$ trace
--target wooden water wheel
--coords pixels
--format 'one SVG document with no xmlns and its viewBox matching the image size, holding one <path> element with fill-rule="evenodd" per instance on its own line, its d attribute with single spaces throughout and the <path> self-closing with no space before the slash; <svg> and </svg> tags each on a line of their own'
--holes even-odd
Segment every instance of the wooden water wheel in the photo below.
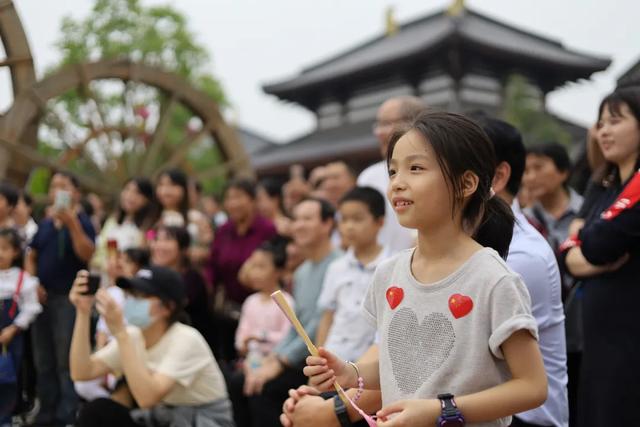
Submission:
<svg viewBox="0 0 640 427">
<path fill-rule="evenodd" d="M 114 59 L 68 66 L 36 82 L 27 40 L 11 0 L 0 0 L 0 33 L 7 56 L 0 65 L 10 67 L 14 94 L 14 103 L 0 119 L 0 147 L 4 147 L 5 168 L 0 160 L 0 176 L 7 175 L 22 183 L 34 166 L 44 166 L 54 169 L 74 169 L 84 187 L 103 195 L 112 195 L 128 177 L 145 175 L 152 177 L 168 167 L 180 167 L 202 182 L 222 176 L 253 175 L 249 160 L 233 129 L 227 125 L 216 102 L 210 97 L 176 74 L 125 59 Z M 60 106 L 69 99 L 69 94 L 75 94 L 81 103 L 71 116 Z M 38 146 L 38 139 L 52 142 L 46 147 Z"/>
<path fill-rule="evenodd" d="M 10 73 L 11 87 L 14 96 L 21 91 L 31 86 L 36 80 L 33 60 L 27 38 L 12 0 L 0 0 L 0 41 L 4 51 L 4 57 L 0 57 L 0 69 L 8 68 Z M 11 154 L 0 146 L 0 176 L 4 175 L 10 162 Z M 37 126 L 33 126 L 23 131 L 23 138 L 32 145 L 36 144 L 37 134 Z M 13 158 L 12 161 L 19 169 L 23 169 L 30 163 L 21 158 Z M 3 117 L 0 111 L 0 127 L 2 127 Z"/>
</svg>

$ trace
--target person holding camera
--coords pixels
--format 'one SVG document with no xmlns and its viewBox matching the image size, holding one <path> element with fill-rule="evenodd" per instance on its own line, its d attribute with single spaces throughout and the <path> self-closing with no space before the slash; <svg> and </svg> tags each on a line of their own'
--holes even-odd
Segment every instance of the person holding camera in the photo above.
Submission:
<svg viewBox="0 0 640 427">
<path fill-rule="evenodd" d="M 77 309 L 70 354 L 71 377 L 76 381 L 85 381 L 112 374 L 120 379 L 114 398 L 100 398 L 86 404 L 80 411 L 76 425 L 93 427 L 110 426 L 233 427 L 231 404 L 228 398 L 224 379 L 207 343 L 197 330 L 180 322 L 186 297 L 185 287 L 180 274 L 167 268 L 152 266 L 138 271 L 134 277 L 117 279 L 115 284 L 126 291 L 124 309 L 120 307 L 103 288 L 92 296 L 87 271 L 79 271 L 68 298 Z M 105 321 L 114 339 L 103 348 L 91 355 L 90 330 L 90 315 L 93 303 Z"/>
<path fill-rule="evenodd" d="M 35 425 L 68 425 L 74 422 L 78 399 L 69 375 L 69 352 L 75 312 L 67 297 L 78 270 L 85 269 L 94 252 L 95 230 L 89 218 L 81 209 L 79 203 L 81 196 L 77 178 L 65 172 L 57 172 L 52 176 L 49 189 L 49 199 L 52 205 L 48 210 L 49 215 L 39 224 L 39 228 L 28 247 L 24 270 L 39 279 L 38 298 L 44 309 L 33 324 L 31 333 L 36 371 L 37 394 L 40 402 L 40 409 L 35 421 Z"/>
</svg>

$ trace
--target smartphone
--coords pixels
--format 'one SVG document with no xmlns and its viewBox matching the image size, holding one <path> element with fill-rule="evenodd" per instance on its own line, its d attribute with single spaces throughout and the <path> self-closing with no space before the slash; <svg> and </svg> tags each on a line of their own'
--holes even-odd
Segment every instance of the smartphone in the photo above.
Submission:
<svg viewBox="0 0 640 427">
<path fill-rule="evenodd" d="M 97 274 L 91 273 L 88 278 L 88 290 L 83 294 L 86 295 L 95 295 L 99 287 L 101 280 L 101 276 Z"/>
<path fill-rule="evenodd" d="M 58 190 L 55 195 L 54 207 L 57 210 L 69 209 L 71 206 L 71 192 L 64 190 Z"/>
</svg>

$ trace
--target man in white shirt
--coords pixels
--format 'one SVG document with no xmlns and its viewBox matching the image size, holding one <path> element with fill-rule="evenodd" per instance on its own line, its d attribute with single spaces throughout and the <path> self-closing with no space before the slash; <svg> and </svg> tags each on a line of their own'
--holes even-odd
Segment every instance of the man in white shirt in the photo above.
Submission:
<svg viewBox="0 0 640 427">
<path fill-rule="evenodd" d="M 417 114 L 427 108 L 421 98 L 410 96 L 390 98 L 379 107 L 373 129 L 374 134 L 380 145 L 382 160 L 366 168 L 358 177 L 357 185 L 362 187 L 367 186 L 372 187 L 386 195 L 389 179 L 386 162 L 387 149 L 395 128 L 400 125 L 410 122 Z M 414 246 L 416 235 L 414 231 L 405 228 L 400 225 L 393 211 L 389 201 L 387 199 L 387 212 L 392 212 L 385 217 L 385 223 L 379 235 L 379 243 L 388 248 L 391 254 Z"/>
<path fill-rule="evenodd" d="M 561 297 L 561 282 L 559 269 L 553 251 L 545 239 L 528 221 L 522 212 L 515 196 L 519 189 L 524 170 L 526 153 L 521 136 L 517 129 L 505 122 L 484 116 L 477 116 L 477 120 L 492 141 L 496 152 L 497 166 L 492 186 L 496 195 L 512 206 L 516 221 L 507 259 L 508 266 L 522 277 L 531 295 L 532 311 L 538 325 L 540 347 L 548 380 L 548 397 L 546 402 L 537 409 L 518 414 L 513 418 L 512 427 L 528 427 L 545 426 L 568 427 L 567 368 L 564 315 Z"/>
</svg>

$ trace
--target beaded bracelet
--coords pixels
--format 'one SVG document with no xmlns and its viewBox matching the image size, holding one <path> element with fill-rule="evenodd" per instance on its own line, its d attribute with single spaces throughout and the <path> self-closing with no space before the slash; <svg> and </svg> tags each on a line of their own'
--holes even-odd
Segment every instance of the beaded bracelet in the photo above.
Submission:
<svg viewBox="0 0 640 427">
<path fill-rule="evenodd" d="M 347 361 L 348 364 L 352 366 L 355 370 L 356 372 L 358 385 L 358 389 L 354 398 L 353 399 L 353 403 L 354 403 L 358 402 L 363 393 L 364 389 L 364 380 L 360 374 L 359 369 L 356 364 L 350 361 Z"/>
</svg>

